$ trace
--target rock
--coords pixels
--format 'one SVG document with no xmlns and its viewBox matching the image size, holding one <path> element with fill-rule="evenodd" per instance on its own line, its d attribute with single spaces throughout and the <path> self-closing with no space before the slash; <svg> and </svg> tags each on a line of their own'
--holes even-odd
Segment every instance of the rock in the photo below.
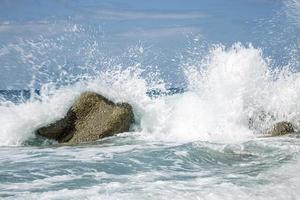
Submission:
<svg viewBox="0 0 300 200">
<path fill-rule="evenodd" d="M 272 113 L 261 110 L 257 110 L 259 111 L 254 112 L 248 121 L 248 125 L 250 129 L 260 133 L 265 137 L 279 136 L 289 134 L 295 132 L 294 130 L 294 126 L 290 122 L 284 121 L 278 122 L 272 125 L 271 127 L 267 128 L 267 124 L 272 124 L 272 122 L 276 121 L 276 118 Z"/>
<path fill-rule="evenodd" d="M 282 121 L 284 122 L 279 122 L 273 125 L 270 129 L 266 131 L 266 134 L 269 136 L 279 136 L 288 134 L 293 133 L 295 132 L 293 124 L 292 124 L 289 122 Z"/>
<path fill-rule="evenodd" d="M 84 142 L 90 142 L 119 133 L 125 132 L 129 131 L 130 126 L 134 120 L 134 116 L 131 105 L 124 103 L 116 104 L 101 95 L 91 92 L 84 92 L 68 111 L 65 117 L 45 127 L 39 128 L 36 132 L 37 134 L 47 138 L 56 140 L 61 143 L 76 144 Z"/>
</svg>

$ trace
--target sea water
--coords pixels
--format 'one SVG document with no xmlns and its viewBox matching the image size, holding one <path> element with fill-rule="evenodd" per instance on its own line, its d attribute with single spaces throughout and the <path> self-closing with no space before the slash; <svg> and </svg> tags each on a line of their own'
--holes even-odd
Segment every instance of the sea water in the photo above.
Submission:
<svg viewBox="0 0 300 200">
<path fill-rule="evenodd" d="M 297 132 L 300 125 L 300 75 L 299 71 L 300 35 L 300 4 L 297 0 L 275 1 L 256 0 L 252 1 L 170 1 L 160 2 L 107 0 L 102 2 L 91 1 L 59 2 L 2 2 L 0 17 L 0 79 L 0 195 L 1 199 L 209 199 L 300 199 L 299 187 L 300 183 L 300 142 L 298 133 L 280 137 L 263 137 L 263 132 L 274 123 L 284 121 L 293 123 Z M 133 106 L 135 121 L 129 132 L 120 134 L 89 143 L 72 146 L 61 145 L 54 141 L 35 137 L 35 130 L 63 117 L 77 97 L 84 91 L 97 92 L 116 102 L 128 102 Z M 260 113 L 268 113 L 271 117 L 261 120 Z M 16 12 L 8 13 L 9 8 Z"/>
</svg>

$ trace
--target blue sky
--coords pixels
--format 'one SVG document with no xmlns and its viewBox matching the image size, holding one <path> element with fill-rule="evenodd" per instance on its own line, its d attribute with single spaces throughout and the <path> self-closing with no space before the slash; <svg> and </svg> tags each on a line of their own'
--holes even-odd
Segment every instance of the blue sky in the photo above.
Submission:
<svg viewBox="0 0 300 200">
<path fill-rule="evenodd" d="M 60 40 L 65 49 L 76 47 L 71 41 L 75 31 L 78 47 L 86 41 L 96 40 L 100 45 L 102 51 L 111 54 L 120 54 L 130 46 L 141 43 L 150 48 L 159 58 L 151 62 L 175 80 L 176 74 L 172 72 L 177 70 L 179 63 L 173 63 L 174 59 L 188 48 L 191 38 L 201 38 L 202 43 L 215 44 L 222 44 L 229 46 L 236 42 L 251 43 L 265 50 L 270 56 L 279 57 L 278 62 L 283 62 L 290 52 L 282 52 L 283 47 L 299 49 L 300 43 L 297 35 L 299 31 L 299 13 L 297 9 L 297 1 L 291 0 L 284 1 L 278 0 L 200 0 L 103 0 L 99 1 L 93 0 L 70 1 L 64 0 L 55 0 L 51 1 L 35 0 L 20 1 L 16 0 L 1 0 L 0 10 L 0 88 L 8 88 L 21 87 L 28 84 L 32 78 L 33 64 L 21 58 L 20 54 L 24 54 L 35 51 L 27 48 L 35 48 L 25 42 L 37 43 L 41 40 Z M 42 55 L 53 59 L 55 55 L 60 54 L 52 49 Z M 35 55 L 30 55 L 38 60 L 39 52 Z M 57 74 L 49 69 L 47 73 Z M 61 40 L 62 36 L 69 39 Z"/>
</svg>

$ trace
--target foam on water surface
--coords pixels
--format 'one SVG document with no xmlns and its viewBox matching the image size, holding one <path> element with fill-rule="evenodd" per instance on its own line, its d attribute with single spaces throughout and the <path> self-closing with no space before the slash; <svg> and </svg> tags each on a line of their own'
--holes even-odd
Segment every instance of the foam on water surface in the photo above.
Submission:
<svg viewBox="0 0 300 200">
<path fill-rule="evenodd" d="M 296 155 L 300 152 L 298 141 L 293 138 L 263 139 L 234 144 L 227 144 L 200 142 L 187 143 L 182 145 L 171 143 L 162 144 L 157 142 L 149 143 L 134 140 L 127 140 L 127 144 L 121 144 L 125 139 L 116 137 L 113 144 L 73 147 L 43 148 L 30 149 L 22 147 L 1 149 L 2 158 L 7 165 L 1 167 L 7 178 L 2 180 L 0 196 L 9 199 L 67 199 L 76 197 L 78 199 L 157 199 L 253 199 L 254 196 L 258 199 L 297 199 L 300 195 L 297 189 L 299 178 L 297 174 L 299 160 Z M 23 165 L 22 169 L 15 171 L 18 165 Z"/>
</svg>

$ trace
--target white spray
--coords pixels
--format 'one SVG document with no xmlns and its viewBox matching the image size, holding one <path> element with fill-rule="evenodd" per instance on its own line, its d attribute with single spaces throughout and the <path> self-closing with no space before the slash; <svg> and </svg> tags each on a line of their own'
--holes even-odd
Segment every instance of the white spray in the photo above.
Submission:
<svg viewBox="0 0 300 200">
<path fill-rule="evenodd" d="M 35 99 L 18 105 L 1 101 L 0 108 L 0 145 L 19 145 L 34 135 L 34 129 L 56 120 L 64 115 L 72 103 L 81 92 L 88 90 L 100 93 L 117 102 L 126 101 L 133 105 L 137 121 L 134 131 L 139 132 L 142 138 L 177 141 L 194 141 L 194 140 L 227 142 L 252 138 L 257 133 L 276 121 L 287 120 L 299 126 L 300 98 L 300 73 L 292 73 L 290 69 L 271 70 L 269 61 L 263 57 L 262 51 L 251 46 L 245 47 L 240 44 L 235 44 L 229 49 L 219 46 L 212 48 L 207 58 L 199 62 L 199 58 L 193 58 L 182 66 L 188 83 L 188 87 L 186 93 L 169 96 L 163 96 L 156 98 L 149 97 L 146 92 L 154 88 L 164 90 L 164 83 L 156 76 L 146 77 L 138 64 L 125 68 L 113 66 L 108 70 L 101 71 L 95 76 L 87 80 L 79 82 L 70 86 L 65 86 L 55 90 L 47 85 L 42 90 L 40 99 Z M 249 118 L 255 118 L 258 112 L 270 113 L 272 116 L 254 129 L 249 128 Z"/>
</svg>

